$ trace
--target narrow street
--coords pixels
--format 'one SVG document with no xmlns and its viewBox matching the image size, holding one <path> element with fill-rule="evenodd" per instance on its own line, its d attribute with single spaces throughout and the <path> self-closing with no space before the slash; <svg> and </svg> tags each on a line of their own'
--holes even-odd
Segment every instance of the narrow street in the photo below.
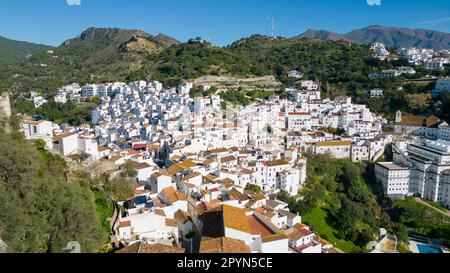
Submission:
<svg viewBox="0 0 450 273">
<path fill-rule="evenodd" d="M 114 202 L 114 212 L 111 218 L 111 235 L 114 236 L 116 235 L 116 226 L 118 222 L 120 215 L 119 216 L 120 210 L 119 206 L 116 201 L 112 201 Z"/>
</svg>

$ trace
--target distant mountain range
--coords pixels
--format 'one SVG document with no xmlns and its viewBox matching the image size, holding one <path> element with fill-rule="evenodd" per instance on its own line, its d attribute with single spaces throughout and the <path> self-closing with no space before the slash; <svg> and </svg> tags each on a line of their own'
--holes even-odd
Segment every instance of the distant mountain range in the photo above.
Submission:
<svg viewBox="0 0 450 273">
<path fill-rule="evenodd" d="M 0 36 L 0 65 L 17 63 L 23 61 L 26 56 L 32 54 L 45 50 L 49 50 L 53 47 L 44 45 L 12 40 Z"/>
<path fill-rule="evenodd" d="M 392 27 L 386 27 L 378 25 L 352 31 L 346 34 L 340 34 L 325 30 L 313 30 L 311 29 L 300 35 L 293 38 L 305 38 L 327 40 L 343 40 L 349 42 L 363 44 L 368 44 L 376 42 L 381 42 L 390 47 L 414 47 L 431 48 L 437 50 L 446 49 L 450 49 L 450 34 L 438 31 L 420 29 L 416 29 Z"/>
<path fill-rule="evenodd" d="M 165 48 L 181 43 L 177 40 L 164 34 L 154 36 L 139 30 L 128 30 L 113 28 L 89 28 L 78 37 L 66 41 L 58 48 L 60 53 L 64 55 L 75 55 L 71 51 L 78 53 L 83 52 L 95 51 L 95 53 L 87 59 L 78 60 L 83 63 L 95 63 L 100 64 L 104 62 L 110 62 L 116 57 L 115 53 L 119 50 L 121 52 L 130 52 L 150 54 L 157 52 Z M 340 34 L 326 30 L 315 30 L 311 29 L 298 36 L 291 38 L 293 40 L 301 38 L 338 41 L 345 41 L 350 43 L 367 44 L 375 42 L 381 42 L 390 47 L 417 47 L 432 48 L 436 50 L 446 49 L 450 49 L 450 34 L 442 32 L 430 30 L 377 26 L 372 26 L 352 31 L 346 34 Z M 0 36 L 0 64 L 12 64 L 22 62 L 27 55 L 33 55 L 41 51 L 54 49 L 50 46 L 11 40 Z"/>
</svg>

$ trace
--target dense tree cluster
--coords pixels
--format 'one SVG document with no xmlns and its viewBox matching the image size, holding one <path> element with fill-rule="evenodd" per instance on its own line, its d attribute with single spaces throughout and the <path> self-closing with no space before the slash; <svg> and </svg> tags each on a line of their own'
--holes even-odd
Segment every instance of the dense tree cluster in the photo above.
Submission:
<svg viewBox="0 0 450 273">
<path fill-rule="evenodd" d="M 247 184 L 245 188 L 246 191 L 249 191 L 255 193 L 259 193 L 261 192 L 261 188 L 257 185 L 253 184 Z"/>
<path fill-rule="evenodd" d="M 52 98 L 49 102 L 36 109 L 32 101 L 24 99 L 19 99 L 14 102 L 14 108 L 15 112 L 20 113 L 32 115 L 38 115 L 44 119 L 52 121 L 58 124 L 68 124 L 72 125 L 77 126 L 91 122 L 91 116 L 92 110 L 98 105 L 94 102 L 80 103 L 76 103 L 69 101 L 64 104 L 55 102 Z"/>
<path fill-rule="evenodd" d="M 64 178 L 65 163 L 58 157 L 42 151 L 42 142 L 32 146 L 18 133 L 7 134 L 1 131 L 0 136 L 0 152 L 2 156 L 0 163 L 0 236 L 8 246 L 8 252 L 63 252 L 70 241 L 76 241 L 80 243 L 83 252 L 92 252 L 100 250 L 105 239 L 105 235 L 102 230 L 94 205 L 94 198 L 89 188 L 77 183 L 68 183 Z"/>
<path fill-rule="evenodd" d="M 338 238 L 354 242 L 362 249 L 370 241 L 376 238 L 381 222 L 381 215 L 375 197 L 366 183 L 364 179 L 365 175 L 365 165 L 362 163 L 353 163 L 349 160 L 338 160 L 330 158 L 327 156 L 314 156 L 308 154 L 308 179 L 306 183 L 306 187 L 301 193 L 303 199 L 299 201 L 289 198 L 287 198 L 283 193 L 280 197 L 289 203 L 290 207 L 294 212 L 298 212 L 303 215 L 306 214 L 316 207 L 322 207 L 327 213 L 327 223 L 338 232 L 335 234 Z"/>
</svg>

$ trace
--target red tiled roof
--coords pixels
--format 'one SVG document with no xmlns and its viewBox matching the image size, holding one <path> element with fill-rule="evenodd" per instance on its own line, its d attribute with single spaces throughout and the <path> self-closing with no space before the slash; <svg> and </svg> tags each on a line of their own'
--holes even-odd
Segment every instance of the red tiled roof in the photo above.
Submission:
<svg viewBox="0 0 450 273">
<path fill-rule="evenodd" d="M 124 221 L 119 223 L 119 228 L 126 227 L 130 227 L 131 225 L 131 221 Z"/>
</svg>

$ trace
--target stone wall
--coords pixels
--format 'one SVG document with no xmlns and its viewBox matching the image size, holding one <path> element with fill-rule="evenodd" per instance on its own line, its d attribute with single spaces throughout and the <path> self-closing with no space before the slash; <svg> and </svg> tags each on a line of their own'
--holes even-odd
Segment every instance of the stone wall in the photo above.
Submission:
<svg viewBox="0 0 450 273">
<path fill-rule="evenodd" d="M 10 117 L 11 115 L 11 107 L 10 103 L 9 94 L 7 93 L 2 93 L 0 97 L 0 117 Z"/>
</svg>

